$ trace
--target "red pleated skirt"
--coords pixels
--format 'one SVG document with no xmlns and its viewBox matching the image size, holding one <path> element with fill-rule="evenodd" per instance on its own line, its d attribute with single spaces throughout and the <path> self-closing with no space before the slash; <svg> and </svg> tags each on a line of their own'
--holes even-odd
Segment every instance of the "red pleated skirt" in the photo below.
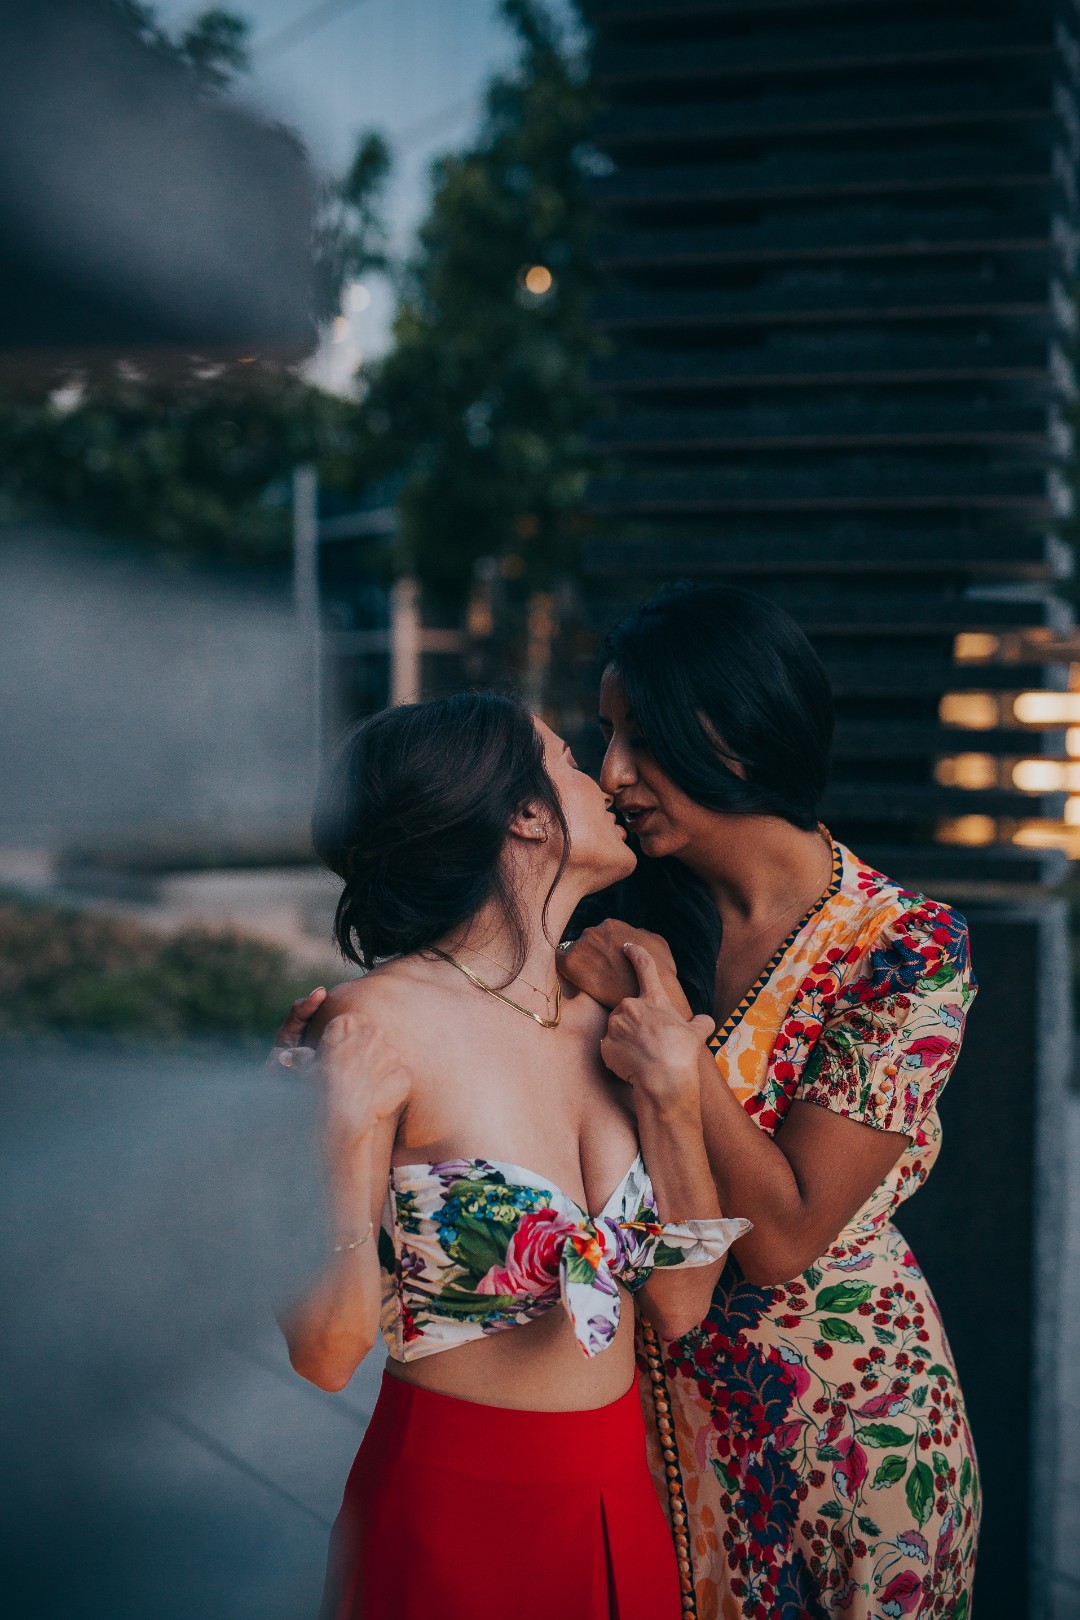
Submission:
<svg viewBox="0 0 1080 1620">
<path fill-rule="evenodd" d="M 384 1374 L 377 1405 L 350 1474 L 332 1539 L 321 1620 L 475 1620 L 488 1616 L 519 1620 L 680 1620 L 682 1610 L 674 1545 L 648 1470 L 642 1412 L 636 1386 L 607 1407 L 583 1412 L 552 1413 L 502 1409 L 431 1393 Z"/>
</svg>

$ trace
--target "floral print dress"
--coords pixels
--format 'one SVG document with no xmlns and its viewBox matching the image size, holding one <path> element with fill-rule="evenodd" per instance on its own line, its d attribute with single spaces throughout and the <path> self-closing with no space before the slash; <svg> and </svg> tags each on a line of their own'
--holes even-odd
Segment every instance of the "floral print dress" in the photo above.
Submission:
<svg viewBox="0 0 1080 1620">
<path fill-rule="evenodd" d="M 773 1135 L 796 1098 L 911 1140 L 896 1165 L 829 1250 L 801 1275 L 778 1287 L 751 1285 L 729 1259 L 705 1323 L 680 1340 L 662 1344 L 645 1324 L 638 1331 L 652 1469 L 672 1512 L 676 1540 L 688 1549 L 693 1573 L 683 1584 L 683 1613 L 698 1620 L 898 1620 L 904 1616 L 968 1617 L 980 1504 L 975 1454 L 947 1338 L 927 1283 L 891 1217 L 927 1177 L 941 1146 L 936 1100 L 955 1062 L 966 1012 L 975 992 L 964 920 L 949 908 L 905 891 L 835 844 L 833 884 L 780 950 L 713 1042 L 718 1069 L 761 1129 Z"/>
</svg>

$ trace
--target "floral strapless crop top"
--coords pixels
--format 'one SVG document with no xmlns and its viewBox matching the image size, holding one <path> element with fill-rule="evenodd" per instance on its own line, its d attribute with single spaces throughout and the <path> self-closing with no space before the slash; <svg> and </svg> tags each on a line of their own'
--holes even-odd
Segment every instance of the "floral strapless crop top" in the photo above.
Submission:
<svg viewBox="0 0 1080 1620">
<path fill-rule="evenodd" d="M 393 1167 L 378 1240 L 384 1279 L 381 1330 L 392 1357 L 408 1362 L 532 1320 L 559 1304 L 566 1310 L 583 1353 L 594 1357 L 612 1341 L 620 1316 L 619 1282 L 635 1292 L 656 1267 L 701 1266 L 721 1259 L 751 1224 L 744 1219 L 716 1219 L 660 1224 L 651 1179 L 639 1154 L 599 1214 L 592 1216 L 546 1178 L 515 1165 L 479 1159 Z"/>
</svg>

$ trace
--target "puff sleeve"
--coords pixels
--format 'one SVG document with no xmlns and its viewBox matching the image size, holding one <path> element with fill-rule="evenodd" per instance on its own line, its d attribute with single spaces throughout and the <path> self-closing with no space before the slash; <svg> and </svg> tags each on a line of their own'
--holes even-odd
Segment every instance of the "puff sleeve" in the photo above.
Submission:
<svg viewBox="0 0 1080 1620">
<path fill-rule="evenodd" d="M 933 1107 L 956 1061 L 968 1009 L 975 993 L 965 918 L 948 907 L 919 897 L 910 907 L 891 919 L 851 968 L 806 1066 L 797 1097 L 883 1131 L 914 1135 Z"/>
</svg>

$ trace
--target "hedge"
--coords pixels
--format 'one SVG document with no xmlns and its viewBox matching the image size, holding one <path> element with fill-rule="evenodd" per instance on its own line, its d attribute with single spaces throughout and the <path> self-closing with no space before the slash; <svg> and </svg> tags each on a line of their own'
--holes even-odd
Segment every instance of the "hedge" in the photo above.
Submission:
<svg viewBox="0 0 1080 1620">
<path fill-rule="evenodd" d="M 291 1000 L 311 987 L 310 978 L 281 948 L 234 933 L 191 929 L 163 936 L 133 922 L 65 906 L 8 896 L 0 898 L 0 1036 L 7 1038 L 45 1034 L 98 1033 L 155 1040 L 206 1037 L 264 1040 L 279 1024 Z"/>
</svg>

